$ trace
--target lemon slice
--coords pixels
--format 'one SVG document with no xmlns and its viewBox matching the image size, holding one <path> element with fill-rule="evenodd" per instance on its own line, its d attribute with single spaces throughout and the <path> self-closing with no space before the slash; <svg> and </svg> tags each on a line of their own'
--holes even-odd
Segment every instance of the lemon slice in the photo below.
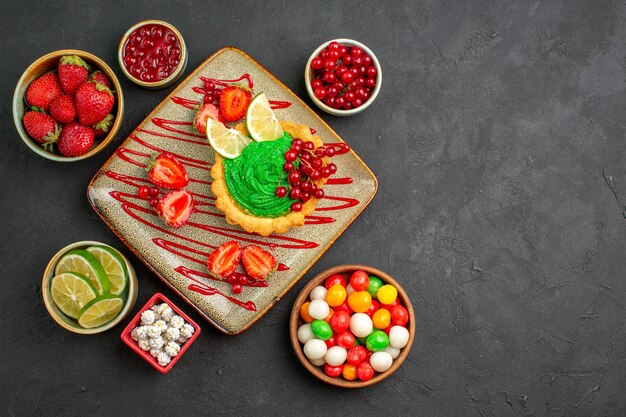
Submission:
<svg viewBox="0 0 626 417">
<path fill-rule="evenodd" d="M 104 246 L 92 246 L 86 249 L 86 250 L 93 255 L 104 269 L 108 277 L 110 284 L 110 293 L 114 295 L 120 295 L 126 287 L 128 279 L 128 274 L 124 260 L 119 254 L 112 249 Z"/>
<path fill-rule="evenodd" d="M 96 290 L 88 279 L 82 275 L 71 272 L 66 272 L 55 276 L 51 279 L 50 286 L 50 290 L 52 298 L 57 307 L 67 316 L 76 319 L 79 317 L 81 309 L 89 302 L 96 298 L 98 294 Z"/>
<path fill-rule="evenodd" d="M 221 123 L 208 118 L 206 128 L 208 141 L 215 151 L 226 158 L 232 159 L 240 155 L 245 147 L 251 142 L 251 139 L 234 129 L 228 128 Z"/>
<path fill-rule="evenodd" d="M 55 268 L 55 276 L 65 272 L 74 272 L 82 275 L 88 278 L 100 295 L 108 293 L 110 289 L 110 283 L 105 271 L 96 258 L 90 253 L 85 250 L 78 249 L 69 252 L 60 259 Z"/>
<path fill-rule="evenodd" d="M 91 328 L 98 327 L 105 324 L 115 318 L 119 314 L 123 307 L 123 301 L 121 298 L 110 295 L 104 295 L 91 301 L 82 308 L 78 320 L 78 324 L 84 328 Z"/>
<path fill-rule="evenodd" d="M 256 141 L 270 141 L 282 137 L 284 133 L 279 121 L 276 117 L 267 98 L 263 92 L 252 99 L 246 114 L 246 125 L 251 137 Z"/>
</svg>

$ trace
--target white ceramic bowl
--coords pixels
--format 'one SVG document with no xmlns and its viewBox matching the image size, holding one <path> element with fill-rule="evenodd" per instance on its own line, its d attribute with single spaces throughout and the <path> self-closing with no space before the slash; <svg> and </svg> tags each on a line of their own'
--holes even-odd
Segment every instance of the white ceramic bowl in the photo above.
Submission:
<svg viewBox="0 0 626 417">
<path fill-rule="evenodd" d="M 375 100 L 380 90 L 382 81 L 382 70 L 379 61 L 373 52 L 365 45 L 355 40 L 342 38 L 330 40 L 322 44 L 312 53 L 307 62 L 304 75 L 306 88 L 310 98 L 319 108 L 328 113 L 337 116 L 349 116 L 357 114 L 368 108 Z M 348 110 L 341 110 L 330 107 L 317 98 L 315 96 L 311 83 L 314 71 L 311 67 L 312 60 L 320 54 L 322 50 L 326 48 L 333 41 L 337 42 L 341 45 L 349 47 L 357 46 L 363 49 L 372 59 L 372 64 L 377 69 L 376 84 L 370 96 L 360 107 Z"/>
</svg>

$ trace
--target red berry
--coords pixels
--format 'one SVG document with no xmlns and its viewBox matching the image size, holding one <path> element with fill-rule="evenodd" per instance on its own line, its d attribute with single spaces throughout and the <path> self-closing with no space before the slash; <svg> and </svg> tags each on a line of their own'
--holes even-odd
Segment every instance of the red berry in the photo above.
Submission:
<svg viewBox="0 0 626 417">
<path fill-rule="evenodd" d="M 335 60 L 331 58 L 330 58 L 324 61 L 324 69 L 327 71 L 331 71 L 335 68 L 337 64 Z"/>
<path fill-rule="evenodd" d="M 372 59 L 369 55 L 365 54 L 364 54 L 362 58 L 363 58 L 363 65 L 368 66 L 370 66 L 372 62 Z"/>
<path fill-rule="evenodd" d="M 329 157 L 331 157 L 335 156 L 336 152 L 336 149 L 334 147 L 330 147 L 332 148 L 327 149 L 326 155 Z"/>
<path fill-rule="evenodd" d="M 314 197 L 317 199 L 322 199 L 324 196 L 325 195 L 323 190 L 321 189 L 317 189 L 314 194 Z"/>
<path fill-rule="evenodd" d="M 314 145 L 313 142 L 307 141 L 303 143 L 303 148 L 306 150 L 312 150 L 314 149 Z"/>
<path fill-rule="evenodd" d="M 336 68 L 335 73 L 338 77 L 342 77 L 347 71 L 347 67 L 344 65 L 340 65 Z"/>
<path fill-rule="evenodd" d="M 311 164 L 313 168 L 317 170 L 318 169 L 322 167 L 323 163 L 323 162 L 320 158 L 316 157 L 315 157 L 311 160 Z"/>
<path fill-rule="evenodd" d="M 365 84 L 365 78 L 361 76 L 360 76 L 355 79 L 359 87 L 363 87 Z"/>
<path fill-rule="evenodd" d="M 338 377 L 342 374 L 343 370 L 343 364 L 338 366 L 333 366 L 325 363 L 324 368 L 324 373 L 330 377 L 336 378 Z"/>
<path fill-rule="evenodd" d="M 370 66 L 366 68 L 366 75 L 371 78 L 372 78 L 376 77 L 377 73 L 377 70 L 375 66 Z"/>
<path fill-rule="evenodd" d="M 374 375 L 374 370 L 370 363 L 366 361 L 362 361 L 357 367 L 356 374 L 357 372 L 357 377 L 362 381 L 367 381 L 371 379 Z"/>
<path fill-rule="evenodd" d="M 291 210 L 297 212 L 302 210 L 302 203 L 298 202 L 294 202 L 291 206 Z"/>
<path fill-rule="evenodd" d="M 369 88 L 375 88 L 376 84 L 376 78 L 367 78 L 365 81 L 365 86 L 367 86 Z"/>
<path fill-rule="evenodd" d="M 300 148 L 303 144 L 303 143 L 302 139 L 298 138 L 294 138 L 292 142 L 292 147 L 295 146 L 300 146 Z"/>
<path fill-rule="evenodd" d="M 243 288 L 243 287 L 240 283 L 236 282 L 238 283 L 234 283 L 231 285 L 231 289 L 234 294 L 239 294 L 242 292 Z"/>
<path fill-rule="evenodd" d="M 339 89 L 337 89 L 333 84 L 326 89 L 326 93 L 329 98 L 333 98 L 334 97 L 339 93 Z"/>
<path fill-rule="evenodd" d="M 331 172 L 331 174 L 332 174 L 336 173 L 337 169 L 336 165 L 333 163 L 329 163 L 327 166 Z"/>
<path fill-rule="evenodd" d="M 357 67 L 361 67 L 363 64 L 363 60 L 361 56 L 358 56 L 353 59 L 353 65 Z"/>
<path fill-rule="evenodd" d="M 289 197 L 294 200 L 295 200 L 299 199 L 302 195 L 302 193 L 300 189 L 298 188 L 292 188 L 289 193 Z"/>
<path fill-rule="evenodd" d="M 345 83 L 348 84 L 354 80 L 354 75 L 351 71 L 347 71 L 341 76 L 341 80 Z"/>
<path fill-rule="evenodd" d="M 340 45 L 339 52 L 342 57 L 348 53 L 348 48 L 346 46 Z"/>
<path fill-rule="evenodd" d="M 323 82 L 322 79 L 318 78 L 315 78 L 311 83 L 311 85 L 314 90 L 323 86 Z"/>
<path fill-rule="evenodd" d="M 151 187 L 149 191 L 151 196 L 156 197 L 160 194 L 160 190 L 156 187 Z"/>
<path fill-rule="evenodd" d="M 332 286 L 338 284 L 344 286 L 342 287 L 346 287 L 347 284 L 345 279 L 342 275 L 336 274 L 334 274 L 326 279 L 324 285 L 326 289 L 328 289 Z"/>
<path fill-rule="evenodd" d="M 357 98 L 352 102 L 352 106 L 355 108 L 359 107 L 363 104 L 363 100 L 359 98 Z"/>
<path fill-rule="evenodd" d="M 291 150 L 290 150 L 285 153 L 285 160 L 288 162 L 292 162 L 296 160 L 298 155 L 297 154 L 297 153 Z"/>
<path fill-rule="evenodd" d="M 329 320 L 329 324 L 334 332 L 339 334 L 336 339 L 337 343 L 341 345 L 340 337 L 341 339 L 342 335 L 340 334 L 347 331 L 350 325 L 350 313 L 343 311 L 338 311 L 333 314 Z M 354 339 L 348 346 L 342 346 L 347 348 L 351 347 L 354 343 Z"/>
<path fill-rule="evenodd" d="M 293 185 L 297 184 L 299 181 L 301 177 L 301 176 L 300 172 L 296 171 L 291 171 L 288 175 L 288 182 Z"/>
<path fill-rule="evenodd" d="M 353 60 L 353 58 L 352 56 L 348 54 L 344 54 L 342 57 L 342 62 L 347 66 L 351 65 Z"/>
<path fill-rule="evenodd" d="M 149 202 L 149 205 L 153 207 L 156 207 L 159 201 L 157 198 L 151 198 Z"/>
<path fill-rule="evenodd" d="M 325 178 L 329 178 L 332 174 L 328 168 L 329 167 L 323 167 L 320 171 L 322 177 Z"/>
<path fill-rule="evenodd" d="M 339 58 L 340 56 L 340 54 L 338 50 L 331 50 L 328 55 L 329 57 L 330 58 L 335 60 Z"/>
<path fill-rule="evenodd" d="M 311 61 L 311 67 L 316 70 L 318 70 L 322 69 L 324 65 L 324 61 L 321 58 L 317 57 Z"/>
<path fill-rule="evenodd" d="M 206 82 L 205 83 L 205 89 L 209 92 L 210 92 L 214 91 L 216 86 L 214 82 L 215 81 L 209 80 Z"/>
<path fill-rule="evenodd" d="M 336 76 L 333 71 L 328 71 L 324 73 L 323 80 L 328 83 L 332 83 L 336 80 Z"/>
<path fill-rule="evenodd" d="M 148 186 L 140 186 L 138 190 L 138 194 L 139 198 L 144 199 L 146 199 L 149 195 L 149 193 L 150 191 Z"/>
<path fill-rule="evenodd" d="M 294 164 L 291 162 L 286 162 L 283 166 L 283 170 L 287 172 L 294 170 Z"/>
<path fill-rule="evenodd" d="M 344 110 L 351 110 L 353 108 L 351 103 L 346 102 L 343 107 Z"/>
<path fill-rule="evenodd" d="M 321 175 L 319 171 L 318 170 L 314 170 L 309 174 L 309 178 L 314 181 L 316 181 L 320 179 Z"/>
<path fill-rule="evenodd" d="M 356 58 L 357 57 L 359 57 L 363 55 L 363 49 L 357 46 L 353 46 L 351 50 L 351 55 Z"/>
<path fill-rule="evenodd" d="M 311 183 L 305 180 L 301 180 L 299 183 L 298 188 L 303 192 L 308 192 L 310 189 Z"/>
<path fill-rule="evenodd" d="M 340 96 L 336 98 L 335 103 L 337 107 L 343 107 L 346 103 L 346 101 L 343 96 Z"/>
<path fill-rule="evenodd" d="M 327 93 L 326 89 L 322 88 L 324 87 L 320 87 L 315 89 L 314 94 L 316 98 L 321 99 L 325 98 Z"/>
<path fill-rule="evenodd" d="M 326 156 L 326 148 L 322 147 L 320 147 L 314 150 L 316 151 L 314 152 L 317 157 L 321 158 L 325 156 Z"/>
<path fill-rule="evenodd" d="M 339 51 L 341 47 L 339 43 L 335 41 L 333 41 L 329 43 L 328 48 L 331 51 L 335 50 Z"/>
<path fill-rule="evenodd" d="M 285 187 L 281 186 L 279 187 L 277 187 L 275 191 L 275 195 L 280 198 L 284 198 L 287 194 L 287 190 Z"/>
<path fill-rule="evenodd" d="M 324 49 L 320 54 L 319 57 L 323 60 L 328 58 L 329 56 L 329 51 L 328 49 Z"/>
</svg>

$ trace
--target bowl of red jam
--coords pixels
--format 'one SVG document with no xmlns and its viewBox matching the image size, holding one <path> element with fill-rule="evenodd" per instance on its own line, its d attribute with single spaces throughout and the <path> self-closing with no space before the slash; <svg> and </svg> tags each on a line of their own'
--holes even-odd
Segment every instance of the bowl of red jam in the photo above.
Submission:
<svg viewBox="0 0 626 417">
<path fill-rule="evenodd" d="M 321 109 L 330 114 L 337 116 L 349 116 L 362 112 L 372 104 L 380 91 L 382 80 L 382 72 L 380 64 L 376 56 L 366 45 L 351 39 L 335 39 L 322 44 L 311 54 L 305 68 L 305 83 L 307 91 L 312 101 Z"/>
<path fill-rule="evenodd" d="M 174 83 L 184 71 L 187 63 L 187 51 L 183 37 L 177 29 L 169 23 L 158 20 L 146 20 L 136 24 L 126 31 L 119 44 L 118 53 L 119 65 L 126 76 L 135 83 L 145 88 L 154 89 L 164 88 Z"/>
</svg>

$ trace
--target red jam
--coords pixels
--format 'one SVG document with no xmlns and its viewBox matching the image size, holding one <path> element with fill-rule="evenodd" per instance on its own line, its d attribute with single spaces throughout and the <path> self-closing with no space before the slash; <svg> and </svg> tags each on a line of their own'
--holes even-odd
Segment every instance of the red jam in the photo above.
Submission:
<svg viewBox="0 0 626 417">
<path fill-rule="evenodd" d="M 158 24 L 146 24 L 135 29 L 128 37 L 123 46 L 123 63 L 129 73 L 138 80 L 145 82 L 157 82 L 165 79 L 174 73 L 179 64 L 182 57 L 181 43 L 177 35 L 168 27 Z"/>
</svg>

